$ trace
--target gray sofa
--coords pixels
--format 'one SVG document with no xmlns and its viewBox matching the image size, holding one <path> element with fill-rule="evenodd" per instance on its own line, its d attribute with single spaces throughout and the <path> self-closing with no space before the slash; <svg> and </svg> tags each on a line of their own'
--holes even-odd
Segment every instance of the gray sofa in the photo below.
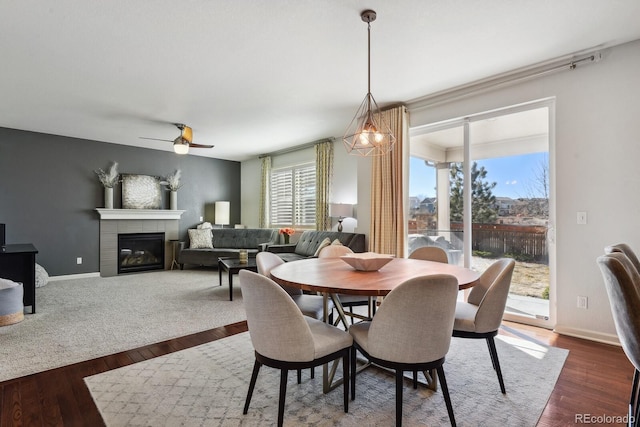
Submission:
<svg viewBox="0 0 640 427">
<path fill-rule="evenodd" d="M 303 232 L 296 244 L 272 245 L 267 245 L 267 251 L 275 253 L 280 256 L 283 260 L 288 262 L 312 257 L 315 255 L 318 248 L 326 237 L 333 242 L 336 238 L 344 245 L 349 247 L 354 252 L 365 252 L 365 234 L 325 231 L 316 231 L 308 230 Z"/>
<path fill-rule="evenodd" d="M 189 248 L 185 242 L 180 242 L 177 260 L 182 270 L 185 264 L 189 264 L 205 266 L 218 266 L 218 257 L 238 257 L 238 254 L 241 249 L 246 249 L 250 256 L 254 256 L 257 252 L 265 250 L 268 245 L 278 243 L 279 239 L 278 229 L 211 229 L 212 241 L 212 248 Z"/>
</svg>

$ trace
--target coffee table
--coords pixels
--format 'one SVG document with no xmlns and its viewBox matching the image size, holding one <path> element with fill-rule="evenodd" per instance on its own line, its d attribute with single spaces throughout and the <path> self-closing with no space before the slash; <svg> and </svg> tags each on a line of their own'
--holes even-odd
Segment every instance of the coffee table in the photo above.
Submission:
<svg viewBox="0 0 640 427">
<path fill-rule="evenodd" d="M 239 258 L 223 257 L 218 258 L 219 286 L 222 286 L 222 271 L 228 272 L 229 290 L 229 300 L 233 301 L 233 275 L 238 274 L 240 270 L 247 269 L 254 272 L 257 272 L 256 258 L 255 257 L 249 257 L 247 263 L 240 263 Z"/>
</svg>

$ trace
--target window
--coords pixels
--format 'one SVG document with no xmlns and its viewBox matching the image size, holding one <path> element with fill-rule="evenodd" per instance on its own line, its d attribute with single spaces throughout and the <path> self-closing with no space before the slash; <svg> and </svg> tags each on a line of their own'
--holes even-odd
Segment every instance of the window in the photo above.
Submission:
<svg viewBox="0 0 640 427">
<path fill-rule="evenodd" d="M 270 185 L 270 219 L 272 226 L 290 226 L 315 227 L 316 205 L 316 172 L 315 164 L 305 164 L 288 168 L 276 169 L 271 172 Z"/>
</svg>

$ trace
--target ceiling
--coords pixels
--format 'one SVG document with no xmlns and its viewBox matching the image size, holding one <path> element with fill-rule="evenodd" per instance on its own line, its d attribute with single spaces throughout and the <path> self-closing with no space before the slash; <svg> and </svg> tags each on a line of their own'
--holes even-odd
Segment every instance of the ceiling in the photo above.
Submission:
<svg viewBox="0 0 640 427">
<path fill-rule="evenodd" d="M 172 151 L 172 143 L 139 139 L 145 137 L 173 140 L 180 133 L 171 123 L 185 123 L 193 128 L 193 143 L 216 144 L 214 149 L 190 149 L 190 154 L 240 161 L 266 153 L 328 137 L 341 137 L 367 91 L 367 28 L 360 18 L 362 9 L 375 9 L 379 18 L 371 26 L 371 91 L 380 106 L 410 101 L 446 89 L 547 60 L 598 47 L 608 47 L 640 38 L 640 2 L 636 0 L 399 0 L 392 2 L 381 0 L 276 0 L 268 1 L 182 0 L 91 1 L 83 0 L 24 0 L 0 2 L 0 127 L 4 127 Z"/>
</svg>

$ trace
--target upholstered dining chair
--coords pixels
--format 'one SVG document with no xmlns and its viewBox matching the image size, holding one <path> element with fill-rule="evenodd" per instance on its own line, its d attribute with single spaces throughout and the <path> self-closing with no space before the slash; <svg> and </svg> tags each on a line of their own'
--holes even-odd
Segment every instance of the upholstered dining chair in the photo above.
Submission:
<svg viewBox="0 0 640 427">
<path fill-rule="evenodd" d="M 349 313 L 344 313 L 351 317 L 351 324 L 354 324 L 354 307 L 359 306 L 369 306 L 368 318 L 372 318 L 375 313 L 376 307 L 376 298 L 364 296 L 343 294 L 337 294 L 338 299 L 343 307 L 349 309 Z M 321 249 L 318 255 L 318 258 L 337 258 L 354 252 L 349 247 L 342 245 L 330 245 Z M 337 318 L 335 322 L 340 322 Z M 344 326 L 348 329 L 348 324 Z"/>
<path fill-rule="evenodd" d="M 324 318 L 323 296 L 319 295 L 304 294 L 301 289 L 289 286 L 280 286 L 290 295 L 295 303 L 300 309 L 304 315 L 320 320 Z M 277 254 L 269 252 L 259 252 L 256 256 L 256 264 L 259 273 L 266 277 L 270 277 L 270 271 L 277 266 L 285 263 Z M 334 306 L 332 301 L 328 301 L 329 314 L 333 310 Z"/>
<path fill-rule="evenodd" d="M 506 391 L 494 339 L 501 324 L 505 309 L 515 263 L 514 259 L 504 258 L 496 261 L 487 268 L 481 275 L 476 285 L 471 288 L 466 302 L 458 301 L 456 305 L 453 333 L 454 337 L 481 339 L 486 339 L 493 367 L 497 374 L 501 391 L 504 395 Z"/>
<path fill-rule="evenodd" d="M 609 300 L 616 330 L 620 340 L 624 353 L 635 368 L 628 410 L 629 420 L 635 420 L 628 425 L 637 426 L 640 413 L 640 287 L 640 274 L 627 255 L 622 252 L 613 252 L 596 258 L 600 268 Z"/>
<path fill-rule="evenodd" d="M 425 246 L 417 249 L 412 252 L 409 256 L 410 259 L 418 259 L 439 262 L 444 263 L 448 263 L 448 258 L 447 254 L 445 250 L 439 247 L 435 246 Z"/>
<path fill-rule="evenodd" d="M 281 370 L 278 411 L 278 427 L 283 425 L 284 411 L 288 371 L 312 368 L 342 358 L 344 375 L 343 396 L 344 413 L 348 412 L 349 357 L 353 340 L 348 333 L 321 321 L 303 315 L 283 288 L 267 277 L 247 270 L 241 270 L 240 281 L 250 337 L 255 350 L 255 361 L 244 408 L 243 414 L 247 414 L 259 371 L 262 365 Z"/>
<path fill-rule="evenodd" d="M 349 328 L 349 333 L 353 336 L 354 344 L 351 354 L 351 396 L 355 399 L 356 370 L 356 350 L 360 351 L 368 360 L 380 366 L 395 370 L 396 386 L 396 426 L 402 426 L 402 405 L 404 371 L 424 371 L 436 369 L 441 386 L 451 425 L 455 426 L 455 419 L 444 372 L 443 365 L 450 345 L 458 287 L 456 278 L 449 275 L 426 275 L 407 280 L 390 292 L 385 298 L 372 320 L 356 323 Z"/>
<path fill-rule="evenodd" d="M 640 274 L 640 261 L 635 253 L 628 244 L 624 243 L 620 243 L 618 244 L 605 247 L 605 254 L 608 254 L 616 252 L 620 252 L 625 254 L 635 268 Z"/>
</svg>

